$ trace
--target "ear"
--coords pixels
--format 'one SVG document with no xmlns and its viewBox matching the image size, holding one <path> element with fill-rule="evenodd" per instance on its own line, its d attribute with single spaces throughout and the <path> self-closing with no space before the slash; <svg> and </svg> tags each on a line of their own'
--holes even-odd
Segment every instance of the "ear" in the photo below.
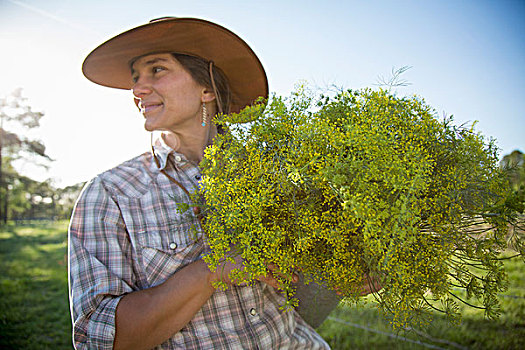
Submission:
<svg viewBox="0 0 525 350">
<path fill-rule="evenodd" d="M 214 101 L 215 99 L 216 98 L 214 93 L 213 90 L 205 88 L 205 89 L 202 90 L 201 101 L 204 103 L 206 103 Z"/>
</svg>

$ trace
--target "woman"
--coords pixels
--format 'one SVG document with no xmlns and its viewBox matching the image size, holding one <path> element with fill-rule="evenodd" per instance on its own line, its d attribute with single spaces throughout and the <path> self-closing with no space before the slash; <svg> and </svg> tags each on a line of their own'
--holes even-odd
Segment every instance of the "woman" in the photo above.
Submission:
<svg viewBox="0 0 525 350">
<path fill-rule="evenodd" d="M 260 96 L 267 97 L 268 91 L 265 72 L 257 57 L 244 41 L 225 28 L 203 20 L 187 18 L 163 18 L 116 36 L 94 50 L 84 61 L 83 71 L 87 78 L 101 85 L 118 88 L 132 89 L 136 103 L 145 118 L 145 128 L 150 131 L 165 131 L 164 136 L 154 142 L 153 150 L 99 175 L 87 184 L 76 205 L 69 231 L 70 298 L 73 322 L 73 341 L 77 349 L 146 349 L 158 346 L 167 349 L 281 349 L 285 348 L 324 349 L 328 347 L 321 337 L 293 311 L 283 312 L 279 308 L 283 303 L 283 296 L 276 291 L 277 283 L 271 274 L 259 277 L 261 282 L 250 286 L 238 286 L 228 278 L 230 270 L 243 264 L 240 258 L 235 258 L 236 264 L 226 262 L 215 271 L 210 271 L 201 258 L 206 250 L 197 210 L 181 212 L 177 209 L 177 203 L 191 203 L 189 196 L 199 186 L 200 172 L 198 166 L 204 151 L 219 131 L 211 119 L 218 112 L 237 112 Z M 231 285 L 227 290 L 216 290 L 212 283 L 219 280 Z"/>
</svg>

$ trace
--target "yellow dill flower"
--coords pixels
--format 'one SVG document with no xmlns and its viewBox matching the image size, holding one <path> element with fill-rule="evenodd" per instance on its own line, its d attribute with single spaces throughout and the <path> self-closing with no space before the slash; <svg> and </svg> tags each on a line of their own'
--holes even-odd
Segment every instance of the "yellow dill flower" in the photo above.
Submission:
<svg viewBox="0 0 525 350">
<path fill-rule="evenodd" d="M 360 297 L 359 286 L 367 274 L 380 280 L 383 288 L 378 294 L 379 307 L 390 312 L 393 326 L 402 326 L 415 321 L 414 316 L 439 307 L 453 318 L 457 316 L 457 304 L 452 300 L 453 288 L 463 288 L 486 307 L 489 318 L 497 314 L 497 293 L 505 287 L 505 273 L 495 257 L 505 246 L 504 234 L 515 213 L 506 201 L 509 187 L 499 167 L 494 145 L 472 129 L 454 126 L 451 119 L 438 120 L 433 110 L 419 97 L 397 97 L 383 90 L 375 91 L 370 89 L 342 91 L 332 96 L 312 96 L 301 86 L 288 98 L 274 96 L 269 103 L 255 105 L 233 116 L 223 116 L 218 120 L 228 132 L 218 136 L 213 145 L 206 150 L 203 162 L 203 196 L 206 203 L 204 227 L 212 252 L 204 259 L 214 267 L 233 245 L 244 259 L 246 272 L 237 276 L 250 284 L 264 271 L 268 262 L 276 264 L 282 276 L 288 276 L 296 269 L 302 270 L 306 280 L 322 283 L 344 294 L 349 301 L 357 301 Z M 284 277 L 282 281 L 285 290 L 291 292 L 294 286 Z M 469 268 L 472 264 L 482 268 L 475 271 Z M 242 126 L 238 121 L 250 121 Z"/>
</svg>

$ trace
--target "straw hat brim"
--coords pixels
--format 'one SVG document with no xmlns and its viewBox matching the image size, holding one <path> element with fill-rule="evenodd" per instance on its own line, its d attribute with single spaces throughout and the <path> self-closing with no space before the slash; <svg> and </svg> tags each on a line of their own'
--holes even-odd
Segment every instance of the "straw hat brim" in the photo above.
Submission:
<svg viewBox="0 0 525 350">
<path fill-rule="evenodd" d="M 133 85 L 131 77 L 130 62 L 137 57 L 152 53 L 180 53 L 199 57 L 210 60 L 224 72 L 229 82 L 232 94 L 231 112 L 238 112 L 247 105 L 251 105 L 258 97 L 268 98 L 268 84 L 266 74 L 262 65 L 258 58 L 246 42 L 229 30 L 219 25 L 205 20 L 193 18 L 168 18 L 159 20 L 134 28 L 116 36 L 102 44 L 90 53 L 85 60 L 82 67 L 83 74 L 91 81 L 104 86 L 122 89 L 131 89 Z"/>
</svg>

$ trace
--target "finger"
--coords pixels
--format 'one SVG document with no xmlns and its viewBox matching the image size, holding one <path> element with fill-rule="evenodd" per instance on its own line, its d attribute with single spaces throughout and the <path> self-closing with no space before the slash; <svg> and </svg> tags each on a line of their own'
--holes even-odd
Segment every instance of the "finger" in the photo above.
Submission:
<svg viewBox="0 0 525 350">
<path fill-rule="evenodd" d="M 258 280 L 276 289 L 280 289 L 280 284 L 271 274 L 267 274 L 269 275 L 259 277 Z"/>
</svg>

